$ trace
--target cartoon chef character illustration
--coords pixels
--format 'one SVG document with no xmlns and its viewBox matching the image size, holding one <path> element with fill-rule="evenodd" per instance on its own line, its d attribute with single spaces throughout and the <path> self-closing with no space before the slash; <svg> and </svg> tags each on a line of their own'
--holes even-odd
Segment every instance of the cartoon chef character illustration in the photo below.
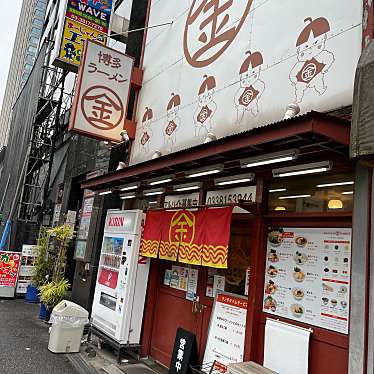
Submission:
<svg viewBox="0 0 374 374">
<path fill-rule="evenodd" d="M 140 147 L 144 153 L 148 153 L 150 145 L 151 139 L 153 133 L 151 127 L 151 122 L 153 118 L 153 112 L 151 108 L 145 107 L 145 112 L 142 119 L 142 123 L 141 127 L 142 135 L 140 138 Z"/>
<path fill-rule="evenodd" d="M 181 99 L 179 95 L 172 93 L 171 96 L 172 96 L 167 106 L 167 114 L 166 118 L 167 118 L 166 124 L 163 131 L 164 139 L 164 143 L 171 153 L 176 140 L 176 136 L 177 132 L 180 127 L 181 122 L 180 118 L 178 114 L 180 109 Z"/>
<path fill-rule="evenodd" d="M 334 55 L 326 49 L 327 34 L 330 30 L 329 22 L 324 18 L 321 17 L 314 20 L 311 18 L 306 18 L 304 22 L 307 23 L 305 27 L 299 36 L 296 43 L 298 61 L 291 70 L 289 78 L 295 89 L 295 98 L 297 103 L 301 103 L 304 97 L 306 90 L 312 89 L 321 96 L 326 92 L 327 88 L 325 80 L 325 76 L 335 61 Z"/>
<path fill-rule="evenodd" d="M 263 55 L 259 52 L 247 52 L 248 55 L 242 65 L 239 72 L 240 76 L 240 87 L 236 93 L 234 99 L 235 106 L 237 110 L 237 124 L 240 124 L 245 116 L 257 116 L 259 112 L 259 101 L 265 89 L 265 83 L 260 79 L 261 67 L 263 64 Z"/>
<path fill-rule="evenodd" d="M 204 75 L 204 80 L 199 89 L 198 96 L 198 105 L 197 109 L 194 114 L 195 130 L 195 136 L 200 137 L 202 141 L 205 139 L 209 131 L 212 130 L 213 125 L 212 123 L 212 119 L 217 109 L 217 105 L 214 101 L 214 91 L 216 87 L 216 81 L 214 77 L 210 76 Z"/>
</svg>

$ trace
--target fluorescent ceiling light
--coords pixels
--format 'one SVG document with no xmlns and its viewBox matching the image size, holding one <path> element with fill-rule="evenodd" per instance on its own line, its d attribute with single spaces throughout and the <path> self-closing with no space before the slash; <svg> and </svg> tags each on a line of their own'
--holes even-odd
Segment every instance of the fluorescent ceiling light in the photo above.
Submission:
<svg viewBox="0 0 374 374">
<path fill-rule="evenodd" d="M 304 198 L 308 198 L 312 196 L 309 194 L 303 194 L 305 195 L 301 195 L 285 196 L 280 197 L 278 198 L 282 200 L 285 199 L 291 199 Z"/>
<path fill-rule="evenodd" d="M 243 179 L 234 180 L 223 182 L 219 182 L 215 185 L 221 186 L 235 184 L 249 182 L 253 181 L 252 180 L 251 178 L 245 178 Z"/>
<path fill-rule="evenodd" d="M 112 191 L 108 190 L 110 191 L 104 191 L 99 193 L 100 197 L 101 196 L 107 195 L 112 193 Z"/>
<path fill-rule="evenodd" d="M 149 201 L 149 204 L 158 204 L 158 201 Z"/>
<path fill-rule="evenodd" d="M 140 184 L 136 184 L 134 185 L 130 185 L 121 187 L 120 190 L 121 191 L 127 191 L 134 190 L 138 188 Z"/>
<path fill-rule="evenodd" d="M 195 190 L 201 188 L 198 186 L 192 186 L 190 187 L 183 187 L 175 189 L 174 191 L 179 192 L 186 191 Z"/>
<path fill-rule="evenodd" d="M 132 199 L 136 198 L 136 195 L 132 194 L 130 194 L 126 195 L 120 196 L 120 199 L 124 200 L 128 199 Z"/>
<path fill-rule="evenodd" d="M 345 191 L 347 192 L 342 192 L 343 195 L 353 195 L 354 193 L 354 191 Z"/>
<path fill-rule="evenodd" d="M 280 188 L 278 189 L 273 189 L 269 190 L 269 193 L 284 192 L 288 190 L 285 188 Z"/>
<path fill-rule="evenodd" d="M 172 181 L 174 179 L 170 178 L 167 178 L 163 179 L 152 181 L 149 182 L 149 185 L 154 186 L 152 185 L 157 185 L 167 183 Z"/>
<path fill-rule="evenodd" d="M 214 170 L 204 171 L 203 171 L 191 174 L 186 177 L 190 178 L 198 177 L 202 176 L 214 174 L 221 172 L 221 170 L 217 169 L 212 169 Z"/>
<path fill-rule="evenodd" d="M 221 165 L 217 165 L 215 166 L 209 167 L 193 170 L 185 173 L 187 178 L 193 178 L 198 177 L 215 174 L 219 173 L 223 171 L 223 166 Z"/>
<path fill-rule="evenodd" d="M 196 190 L 201 188 L 201 183 L 188 183 L 190 184 L 185 184 L 177 185 L 173 186 L 173 190 L 176 192 L 180 192 L 187 191 Z"/>
<path fill-rule="evenodd" d="M 349 181 L 345 182 L 340 182 L 334 183 L 320 184 L 315 187 L 321 188 L 326 187 L 340 186 L 351 185 L 355 184 L 354 183 L 354 181 Z"/>
<path fill-rule="evenodd" d="M 216 186 L 222 186 L 236 184 L 242 183 L 251 182 L 255 179 L 255 175 L 253 173 L 249 174 L 245 174 L 215 179 L 215 181 L 214 182 Z"/>
<path fill-rule="evenodd" d="M 319 162 L 288 167 L 273 169 L 272 174 L 273 172 L 273 177 L 284 177 L 302 175 L 320 173 L 329 171 L 332 167 L 332 163 L 329 161 L 322 161 L 324 162 Z"/>
<path fill-rule="evenodd" d="M 164 193 L 166 191 L 163 189 L 158 189 L 156 190 L 145 190 L 144 192 L 144 196 L 151 196 L 160 195 Z"/>
<path fill-rule="evenodd" d="M 278 175 L 276 176 L 280 177 L 283 177 L 294 176 L 312 174 L 317 173 L 326 172 L 330 169 L 327 168 L 317 168 L 313 169 L 305 170 L 298 171 L 281 173 Z"/>
<path fill-rule="evenodd" d="M 263 155 L 242 160 L 241 159 L 241 168 L 247 168 L 277 163 L 295 160 L 299 156 L 299 151 L 295 149 L 285 151 L 268 154 Z"/>
</svg>

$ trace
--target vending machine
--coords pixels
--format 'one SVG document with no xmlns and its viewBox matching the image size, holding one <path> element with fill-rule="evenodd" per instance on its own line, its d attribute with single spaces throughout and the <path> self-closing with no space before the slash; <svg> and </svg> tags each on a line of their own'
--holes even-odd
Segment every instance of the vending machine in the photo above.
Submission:
<svg viewBox="0 0 374 374">
<path fill-rule="evenodd" d="M 92 311 L 91 321 L 93 326 L 120 344 L 139 344 L 149 269 L 149 259 L 139 257 L 139 251 L 144 213 L 140 210 L 131 210 L 127 211 L 109 210 L 106 219 L 103 239 Z"/>
</svg>

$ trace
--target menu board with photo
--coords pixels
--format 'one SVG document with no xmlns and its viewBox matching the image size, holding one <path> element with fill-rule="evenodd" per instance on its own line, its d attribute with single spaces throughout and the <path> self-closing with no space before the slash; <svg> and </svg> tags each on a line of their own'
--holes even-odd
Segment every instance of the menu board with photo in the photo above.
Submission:
<svg viewBox="0 0 374 374">
<path fill-rule="evenodd" d="M 351 250 L 351 229 L 341 228 L 274 228 L 269 230 L 267 241 L 267 254 L 265 278 L 263 311 L 269 313 L 346 334 L 348 333 L 349 317 L 350 274 Z"/>
</svg>

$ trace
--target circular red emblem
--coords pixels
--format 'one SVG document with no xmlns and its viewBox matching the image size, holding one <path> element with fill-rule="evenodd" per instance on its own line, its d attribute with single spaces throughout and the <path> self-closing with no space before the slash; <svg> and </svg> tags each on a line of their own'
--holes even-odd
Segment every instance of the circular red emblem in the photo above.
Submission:
<svg viewBox="0 0 374 374">
<path fill-rule="evenodd" d="M 112 130 L 122 123 L 125 113 L 123 104 L 118 94 L 108 87 L 102 86 L 94 86 L 85 91 L 81 99 L 81 109 L 84 117 L 89 124 L 94 127 L 101 130 Z"/>
</svg>

